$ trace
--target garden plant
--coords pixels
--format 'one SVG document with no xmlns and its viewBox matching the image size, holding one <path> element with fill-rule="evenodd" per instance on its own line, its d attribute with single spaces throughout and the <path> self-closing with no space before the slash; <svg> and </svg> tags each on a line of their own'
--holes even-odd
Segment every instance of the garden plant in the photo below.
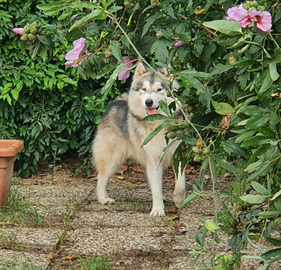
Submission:
<svg viewBox="0 0 281 270">
<path fill-rule="evenodd" d="M 215 207 L 213 220 L 200 219 L 202 227 L 195 235 L 197 245 L 189 255 L 194 257 L 194 263 L 200 259 L 203 269 L 232 269 L 241 267 L 241 257 L 263 261 L 259 270 L 269 269 L 273 264 L 279 266 L 281 258 L 281 240 L 272 237 L 271 230 L 281 224 L 281 147 L 280 143 L 281 127 L 280 118 L 281 78 L 281 4 L 277 1 L 214 1 L 158 0 L 144 1 L 120 0 L 82 1 L 74 0 L 52 1 L 29 1 L 23 5 L 20 0 L 0 2 L 1 73 L 0 100 L 0 137 L 22 139 L 26 143 L 18 162 L 19 172 L 25 176 L 36 173 L 38 162 L 46 160 L 54 164 L 65 154 L 77 153 L 83 157 L 82 166 L 89 165 L 89 150 L 95 127 L 107 105 L 114 97 L 127 90 L 130 82 L 130 75 L 139 60 L 152 67 L 166 66 L 180 84 L 178 91 L 169 94 L 178 98 L 183 104 L 184 121 L 178 124 L 173 121 L 173 105 L 160 104 L 167 115 L 164 123 L 151 133 L 144 143 L 148 142 L 160 129 L 167 127 L 167 147 L 169 147 L 169 139 L 176 138 L 183 140 L 173 158 L 175 167 L 193 161 L 201 164 L 200 176 L 193 184 L 193 193 L 184 202 L 182 207 L 201 196 L 213 196 Z M 219 235 L 221 231 L 232 236 L 229 242 L 232 254 L 216 254 L 216 245 L 220 242 Z M 227 171 L 234 176 L 226 190 L 216 190 L 216 183 L 219 175 L 222 179 Z M 212 176 L 213 192 L 209 194 L 204 193 L 204 174 L 208 170 Z M 257 240 L 263 238 L 276 247 L 266 252 L 259 248 Z M 243 256 L 243 250 L 252 244 L 260 254 L 253 256 Z M 152 121 L 164 116 L 147 116 L 143 121 Z M 207 234 L 212 238 L 211 248 L 206 242 Z M 220 204 L 218 194 L 224 197 Z"/>
</svg>

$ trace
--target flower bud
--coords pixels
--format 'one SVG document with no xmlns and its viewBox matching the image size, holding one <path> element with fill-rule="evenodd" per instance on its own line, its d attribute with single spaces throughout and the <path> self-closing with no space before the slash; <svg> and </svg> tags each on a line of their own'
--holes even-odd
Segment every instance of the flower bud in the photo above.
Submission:
<svg viewBox="0 0 281 270">
<path fill-rule="evenodd" d="M 28 34 L 30 31 L 31 26 L 28 24 L 24 27 L 23 32 L 24 34 Z"/>
<path fill-rule="evenodd" d="M 36 36 L 30 33 L 29 35 L 28 33 L 28 38 L 31 42 L 32 41 L 36 39 Z"/>
<path fill-rule="evenodd" d="M 176 133 L 172 131 L 172 132 L 167 133 L 167 138 L 170 139 L 174 139 L 176 137 Z"/>
<path fill-rule="evenodd" d="M 265 7 L 260 5 L 257 7 L 258 12 L 259 11 L 264 11 L 265 9 Z"/>
<path fill-rule="evenodd" d="M 195 147 L 192 147 L 192 149 L 193 153 L 198 154 L 201 152 L 199 148 Z"/>
<path fill-rule="evenodd" d="M 164 34 L 160 31 L 159 30 L 156 34 L 157 39 L 161 38 L 163 35 Z"/>
<path fill-rule="evenodd" d="M 35 25 L 31 25 L 30 29 L 30 33 L 33 34 L 35 34 L 37 31 L 37 27 Z"/>
<path fill-rule="evenodd" d="M 23 34 L 20 39 L 20 40 L 25 41 L 28 39 L 28 35 L 27 34 Z"/>
<path fill-rule="evenodd" d="M 174 45 L 175 47 L 179 47 L 184 43 L 182 41 L 179 41 L 175 43 Z"/>
<path fill-rule="evenodd" d="M 111 56 L 112 55 L 112 51 L 110 49 L 106 49 L 104 53 L 105 57 L 107 58 Z"/>
<path fill-rule="evenodd" d="M 232 66 L 236 63 L 236 59 L 233 57 L 229 57 L 229 62 L 231 66 L 232 64 Z"/>
</svg>

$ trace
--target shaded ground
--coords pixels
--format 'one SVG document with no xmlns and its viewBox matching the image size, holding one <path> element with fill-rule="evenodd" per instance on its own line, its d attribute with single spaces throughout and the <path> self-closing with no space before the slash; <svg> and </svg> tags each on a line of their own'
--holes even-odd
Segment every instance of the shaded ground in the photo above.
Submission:
<svg viewBox="0 0 281 270">
<path fill-rule="evenodd" d="M 12 192 L 18 192 L 18 196 L 22 195 L 31 202 L 34 207 L 35 219 L 33 223 L 19 223 L 15 225 L 12 221 L 0 222 L 0 269 L 52 269 L 81 269 L 81 260 L 94 255 L 104 255 L 111 264 L 111 269 L 199 269 L 199 265 L 192 267 L 192 258 L 187 257 L 188 253 L 196 246 L 196 241 L 192 236 L 202 225 L 199 221 L 199 216 L 212 220 L 214 207 L 211 197 L 200 198 L 192 202 L 189 207 L 179 212 L 172 203 L 172 195 L 174 183 L 172 171 L 168 171 L 163 180 L 166 218 L 153 218 L 149 216 L 151 205 L 151 195 L 142 169 L 136 166 L 122 167 L 112 179 L 109 186 L 109 196 L 116 199 L 116 204 L 103 206 L 97 203 L 97 199 L 95 194 L 96 178 L 94 170 L 90 179 L 78 174 L 71 173 L 71 169 L 77 165 L 72 162 L 56 167 L 56 172 L 42 169 L 37 176 L 27 179 L 14 178 L 14 183 L 19 184 L 12 187 Z M 186 181 L 188 194 L 192 193 L 191 188 L 193 180 L 198 176 L 197 167 L 188 167 Z M 225 254 L 230 252 L 227 242 L 228 238 L 222 234 L 222 243 L 216 247 L 218 253 Z M 243 269 L 257 269 L 260 263 L 253 261 L 243 262 Z M 205 190 L 211 190 L 211 181 L 206 174 Z M 222 180 L 217 184 L 222 187 L 226 185 L 227 180 Z M 258 251 L 250 250 L 252 256 Z"/>
</svg>

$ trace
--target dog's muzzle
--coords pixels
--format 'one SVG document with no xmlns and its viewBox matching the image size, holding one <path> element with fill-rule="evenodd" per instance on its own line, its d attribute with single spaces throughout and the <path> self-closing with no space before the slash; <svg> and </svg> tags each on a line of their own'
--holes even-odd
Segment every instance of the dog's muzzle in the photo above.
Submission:
<svg viewBox="0 0 281 270">
<path fill-rule="evenodd" d="M 159 107 L 155 108 L 152 108 L 153 104 L 153 100 L 152 99 L 148 99 L 146 100 L 145 101 L 146 108 L 146 112 L 148 115 L 152 115 L 156 114 Z"/>
</svg>

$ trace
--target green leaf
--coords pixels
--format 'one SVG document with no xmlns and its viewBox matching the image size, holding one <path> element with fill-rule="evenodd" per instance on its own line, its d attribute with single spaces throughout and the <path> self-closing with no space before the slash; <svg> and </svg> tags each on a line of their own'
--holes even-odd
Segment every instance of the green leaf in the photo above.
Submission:
<svg viewBox="0 0 281 270">
<path fill-rule="evenodd" d="M 156 127 L 154 131 L 148 135 L 146 139 L 144 141 L 141 147 L 145 146 L 145 145 L 153 139 L 163 128 L 169 124 L 168 122 L 165 122 Z"/>
<path fill-rule="evenodd" d="M 245 60 L 243 60 L 235 62 L 234 66 L 240 68 L 247 66 L 247 67 L 250 66 L 254 65 L 255 64 L 259 64 L 259 62 L 255 60 L 249 59 Z"/>
<path fill-rule="evenodd" d="M 217 226 L 217 224 L 212 221 L 208 220 L 205 221 L 205 226 L 207 230 L 211 232 L 215 232 L 219 230 L 221 229 L 219 228 L 221 227 Z"/>
<path fill-rule="evenodd" d="M 16 100 L 18 100 L 19 96 L 19 91 L 15 90 L 17 89 L 12 89 L 11 92 L 12 97 Z"/>
<path fill-rule="evenodd" d="M 259 183 L 254 181 L 252 182 L 251 183 L 252 187 L 259 193 L 262 195 L 270 195 L 270 192 L 263 186 Z"/>
<path fill-rule="evenodd" d="M 263 211 L 265 212 L 260 212 L 259 211 L 258 216 L 263 219 L 268 218 L 273 218 L 281 214 L 281 211 Z"/>
<path fill-rule="evenodd" d="M 147 32 L 149 28 L 158 18 L 162 17 L 162 14 L 156 14 L 150 17 L 146 20 L 146 24 L 144 25 L 143 30 L 141 37 L 142 39 Z"/>
<path fill-rule="evenodd" d="M 215 182 L 216 184 L 217 180 L 216 165 L 214 158 L 211 156 L 208 157 L 209 162 L 209 166 L 213 182 Z"/>
<path fill-rule="evenodd" d="M 253 136 L 256 132 L 252 130 L 248 131 L 238 136 L 235 141 L 236 143 L 240 143 L 244 141 Z"/>
<path fill-rule="evenodd" d="M 273 249 L 266 252 L 261 255 L 262 258 L 266 260 L 268 260 L 272 258 L 273 257 L 280 256 L 281 252 L 281 248 L 276 248 L 278 249 Z"/>
<path fill-rule="evenodd" d="M 162 111 L 169 117 L 171 117 L 171 113 L 169 107 L 167 103 L 161 100 L 159 103 L 159 106 Z"/>
<path fill-rule="evenodd" d="M 235 112 L 234 111 L 233 107 L 227 103 L 221 102 L 221 103 L 214 101 L 212 101 L 212 104 L 216 112 L 217 113 L 221 115 L 225 115 L 231 113 Z"/>
<path fill-rule="evenodd" d="M 240 196 L 240 199 L 247 203 L 254 204 L 260 204 L 264 202 L 264 201 L 268 199 L 269 196 L 259 195 L 250 194 L 245 196 Z"/>
<path fill-rule="evenodd" d="M 259 91 L 259 94 L 266 92 L 272 85 L 273 83 L 273 79 L 272 81 L 270 71 L 268 71 L 266 76 L 261 87 Z"/>
<path fill-rule="evenodd" d="M 193 76 L 192 75 L 188 75 L 187 78 L 189 82 L 190 86 L 194 87 L 199 93 L 201 93 L 205 94 L 206 92 L 206 90 L 203 84 L 197 79 Z"/>
<path fill-rule="evenodd" d="M 264 237 L 265 240 L 272 244 L 276 246 L 281 246 L 281 241 L 280 240 L 268 237 Z"/>
<path fill-rule="evenodd" d="M 248 139 L 244 141 L 241 145 L 241 147 L 246 147 L 259 145 L 262 140 L 266 139 L 266 137 L 262 136 L 255 136 L 253 137 Z"/>
<path fill-rule="evenodd" d="M 262 114 L 267 113 L 270 111 L 259 106 L 251 105 L 248 106 L 246 106 L 240 109 L 239 112 L 241 112 L 247 115 L 252 116 L 258 113 Z"/>
<path fill-rule="evenodd" d="M 268 122 L 270 118 L 269 114 L 263 114 L 257 113 L 247 120 L 245 127 L 248 129 L 257 129 L 261 126 L 263 126 Z"/>
<path fill-rule="evenodd" d="M 168 117 L 160 114 L 156 114 L 152 115 L 149 115 L 143 118 L 142 121 L 143 123 L 148 122 L 152 122 L 158 120 L 165 120 L 169 119 Z"/>
<path fill-rule="evenodd" d="M 269 65 L 269 67 L 270 77 L 272 81 L 276 81 L 279 77 L 279 74 L 277 70 L 276 64 L 275 62 L 271 62 Z"/>
<path fill-rule="evenodd" d="M 235 68 L 232 65 L 228 64 L 222 65 L 224 64 L 219 64 L 215 66 L 214 70 L 210 73 L 210 77 L 212 77 L 216 75 L 220 75 L 225 72 L 229 70 Z"/>
<path fill-rule="evenodd" d="M 190 135 L 184 134 L 177 134 L 176 137 L 181 140 L 188 145 L 196 145 L 197 139 L 194 137 Z"/>
<path fill-rule="evenodd" d="M 111 63 L 113 64 L 109 64 L 105 66 L 105 67 L 98 71 L 97 76 L 96 74 L 96 78 L 97 80 L 112 72 L 116 67 L 118 65 L 115 63 Z"/>
<path fill-rule="evenodd" d="M 118 11 L 119 10 L 123 9 L 123 7 L 121 6 L 112 6 L 111 8 L 107 10 L 107 13 L 112 14 Z"/>
<path fill-rule="evenodd" d="M 180 77 L 183 84 L 186 89 L 188 89 L 190 85 L 189 86 L 189 81 L 188 76 L 184 75 L 185 74 L 180 74 Z"/>
<path fill-rule="evenodd" d="M 168 47 L 168 43 L 171 43 L 162 39 L 158 39 L 152 44 L 151 49 L 151 53 L 152 55 L 155 51 L 155 55 L 158 60 L 163 63 L 165 63 L 169 55 L 169 52 L 167 48 Z"/>
<path fill-rule="evenodd" d="M 238 177 L 243 174 L 243 171 L 235 166 L 231 164 L 225 160 L 221 159 L 218 157 L 216 157 L 216 161 L 219 166 Z"/>
<path fill-rule="evenodd" d="M 93 11 L 92 12 L 85 16 L 81 19 L 74 23 L 69 30 L 70 31 L 71 31 L 75 28 L 83 24 L 84 24 L 98 16 L 101 12 L 101 10 L 99 9 L 97 9 Z"/>
<path fill-rule="evenodd" d="M 122 55 L 121 53 L 120 46 L 119 42 L 114 40 L 110 40 L 110 44 L 112 53 L 115 58 L 121 63 L 123 63 Z"/>
<path fill-rule="evenodd" d="M 274 195 L 270 200 L 273 201 L 278 197 L 281 195 L 281 189 L 276 193 Z"/>
<path fill-rule="evenodd" d="M 185 207 L 193 200 L 198 196 L 195 194 L 190 195 L 188 198 L 186 198 L 180 207 L 179 210 L 181 210 Z"/>
<path fill-rule="evenodd" d="M 240 35 L 242 34 L 242 32 L 240 24 L 238 21 L 234 21 L 218 20 L 213 20 L 215 21 L 206 22 L 202 24 L 205 26 L 205 27 L 213 29 L 220 32 L 231 36 Z"/>
<path fill-rule="evenodd" d="M 257 129 L 259 133 L 260 133 L 268 138 L 276 139 L 276 134 L 270 127 L 266 126 L 260 126 L 262 127 L 258 127 L 258 129 Z"/>
<path fill-rule="evenodd" d="M 117 66 L 113 73 L 112 73 L 110 77 L 107 81 L 105 85 L 102 89 L 101 93 L 105 95 L 103 96 L 106 96 L 109 90 L 112 86 L 113 84 L 116 80 L 118 75 L 121 71 L 122 70 L 125 68 L 125 64 L 123 63 L 121 63 L 121 64 Z"/>
</svg>

